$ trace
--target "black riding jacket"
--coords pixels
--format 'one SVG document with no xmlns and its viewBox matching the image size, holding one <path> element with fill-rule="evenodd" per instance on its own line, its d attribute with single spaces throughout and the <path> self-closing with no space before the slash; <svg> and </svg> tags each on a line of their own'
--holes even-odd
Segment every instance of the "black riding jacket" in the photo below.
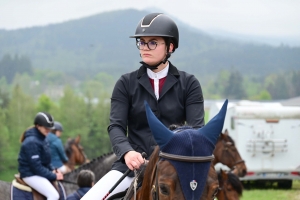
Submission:
<svg viewBox="0 0 300 200">
<path fill-rule="evenodd" d="M 117 155 L 118 159 L 113 165 L 112 169 L 124 172 L 128 169 L 124 161 L 124 154 L 129 151 L 134 150 L 141 153 L 145 152 L 149 157 L 157 144 L 156 143 L 149 128 L 146 116 L 144 101 L 146 100 L 154 113 L 163 124 L 167 127 L 172 124 L 182 125 L 185 123 L 196 128 L 201 128 L 204 124 L 204 111 L 202 90 L 199 82 L 194 76 L 179 70 L 169 62 L 169 71 L 158 100 L 156 98 L 147 73 L 147 68 L 142 66 L 137 70 L 127 74 L 122 75 L 115 85 L 112 95 L 111 100 L 110 125 L 108 126 L 108 130 L 114 153 Z"/>
</svg>

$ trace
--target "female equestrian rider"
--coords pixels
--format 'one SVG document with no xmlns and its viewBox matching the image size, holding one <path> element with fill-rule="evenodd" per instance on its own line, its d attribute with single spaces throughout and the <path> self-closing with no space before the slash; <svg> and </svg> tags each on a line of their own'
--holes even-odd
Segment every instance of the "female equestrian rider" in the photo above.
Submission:
<svg viewBox="0 0 300 200">
<path fill-rule="evenodd" d="M 167 127 L 172 124 L 177 124 L 182 125 L 186 123 L 196 128 L 201 128 L 204 124 L 204 114 L 202 90 L 199 82 L 194 76 L 183 71 L 178 70 L 168 59 L 179 45 L 179 34 L 177 26 L 174 21 L 164 14 L 160 13 L 153 13 L 147 15 L 139 22 L 134 35 L 130 37 L 136 39 L 136 45 L 139 50 L 140 57 L 142 58 L 141 67 L 137 70 L 127 74 L 122 75 L 115 85 L 112 95 L 111 100 L 110 125 L 108 127 L 108 131 L 114 152 L 119 159 L 112 165 L 112 170 L 96 183 L 94 187 L 81 199 L 86 200 L 102 199 L 128 168 L 131 170 L 140 168 L 138 167 L 145 162 L 140 153 L 145 152 L 149 157 L 157 144 L 154 139 L 148 126 L 144 104 L 145 99 L 157 117 Z M 130 173 L 109 196 L 115 193 L 123 191 L 128 188 L 133 178 L 133 173 Z"/>
<path fill-rule="evenodd" d="M 65 152 L 64 147 L 60 138 L 61 135 L 63 131 L 63 127 L 61 123 L 56 121 L 54 123 L 54 127 L 51 131 L 46 137 L 48 142 L 49 142 L 51 153 L 51 162 L 52 166 L 56 168 L 63 173 L 63 174 L 67 172 L 67 168 L 63 163 L 69 162 L 68 161 L 68 157 L 67 157 Z"/>
<path fill-rule="evenodd" d="M 34 122 L 34 126 L 29 128 L 22 134 L 21 139 L 22 143 L 18 158 L 19 167 L 18 168 L 20 175 L 24 182 L 44 196 L 49 200 L 59 200 L 59 195 L 57 191 L 51 183 L 51 181 L 64 179 L 62 173 L 58 171 L 56 172 L 51 165 L 51 158 L 49 146 L 47 140 L 45 139 L 50 130 L 53 126 L 53 117 L 49 114 L 45 112 L 39 112 L 35 117 Z"/>
</svg>

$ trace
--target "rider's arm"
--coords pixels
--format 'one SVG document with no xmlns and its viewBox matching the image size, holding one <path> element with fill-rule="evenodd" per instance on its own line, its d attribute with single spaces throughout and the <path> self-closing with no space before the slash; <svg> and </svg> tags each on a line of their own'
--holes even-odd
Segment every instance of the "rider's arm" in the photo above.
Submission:
<svg viewBox="0 0 300 200">
<path fill-rule="evenodd" d="M 46 167 L 43 166 L 41 160 L 41 151 L 39 147 L 38 148 L 38 144 L 33 141 L 29 141 L 29 142 L 22 146 L 24 152 L 26 152 L 26 159 L 28 162 L 28 164 L 32 172 L 36 175 L 44 177 L 51 181 L 56 180 L 56 175 Z"/>
<path fill-rule="evenodd" d="M 134 150 L 128 141 L 127 136 L 126 138 L 127 126 L 127 121 L 129 106 L 129 97 L 127 85 L 128 85 L 126 78 L 123 75 L 117 82 L 114 88 L 111 99 L 110 123 L 107 130 L 108 130 L 114 153 L 117 155 L 116 156 L 124 162 L 124 154 L 128 152 L 128 151 L 132 151 Z"/>
<path fill-rule="evenodd" d="M 192 75 L 188 77 L 187 82 L 187 88 L 188 88 L 186 96 L 186 120 L 187 124 L 192 126 L 195 128 L 199 128 L 203 126 L 204 126 L 204 103 L 202 90 L 199 81 Z"/>
</svg>

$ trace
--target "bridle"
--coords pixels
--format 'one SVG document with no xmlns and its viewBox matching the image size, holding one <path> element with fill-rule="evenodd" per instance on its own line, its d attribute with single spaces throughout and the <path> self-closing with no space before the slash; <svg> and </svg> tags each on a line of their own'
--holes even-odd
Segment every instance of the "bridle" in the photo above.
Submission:
<svg viewBox="0 0 300 200">
<path fill-rule="evenodd" d="M 226 151 L 228 155 L 232 158 L 234 159 L 232 160 L 235 160 L 235 158 L 228 150 L 228 148 L 232 145 L 228 145 L 223 139 L 222 142 L 225 148 L 223 150 L 222 155 L 223 157 L 223 153 L 226 153 Z M 235 166 L 241 163 L 245 163 L 246 162 L 242 159 L 240 160 L 239 160 L 235 162 L 234 161 L 233 167 L 232 169 L 231 167 L 231 172 L 233 170 Z"/>
<path fill-rule="evenodd" d="M 221 191 L 223 191 L 225 200 L 228 200 L 227 193 L 226 194 L 226 189 L 224 189 L 226 184 L 227 184 L 228 181 L 226 180 L 227 181 L 222 180 L 222 186 L 219 186 L 218 190 Z M 220 180 L 219 183 L 220 185 Z"/>
<path fill-rule="evenodd" d="M 156 161 L 155 174 L 155 183 L 156 184 L 152 185 L 153 196 L 152 199 L 155 200 L 159 200 L 159 194 L 158 177 L 157 173 L 158 165 L 158 164 L 161 158 L 178 161 L 185 162 L 210 162 L 214 159 L 214 155 L 208 156 L 184 156 L 172 154 L 161 152 L 159 152 L 159 158 L 157 162 Z"/>
<path fill-rule="evenodd" d="M 75 142 L 71 142 L 69 146 L 71 152 L 72 150 L 72 145 L 75 145 L 81 155 L 82 155 L 83 159 L 83 163 L 87 163 L 88 159 L 86 155 L 82 149 L 79 145 L 80 144 L 78 144 Z M 77 162 L 71 162 L 70 160 L 69 164 L 72 165 L 74 165 L 75 167 L 76 163 Z"/>
</svg>

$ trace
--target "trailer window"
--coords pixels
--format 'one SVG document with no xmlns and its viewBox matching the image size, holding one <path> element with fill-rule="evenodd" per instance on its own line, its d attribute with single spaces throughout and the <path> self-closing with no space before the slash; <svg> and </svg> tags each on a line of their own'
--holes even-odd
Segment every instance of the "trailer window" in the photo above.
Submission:
<svg viewBox="0 0 300 200">
<path fill-rule="evenodd" d="M 235 128 L 235 122 L 234 117 L 231 117 L 231 129 L 234 130 Z"/>
</svg>

